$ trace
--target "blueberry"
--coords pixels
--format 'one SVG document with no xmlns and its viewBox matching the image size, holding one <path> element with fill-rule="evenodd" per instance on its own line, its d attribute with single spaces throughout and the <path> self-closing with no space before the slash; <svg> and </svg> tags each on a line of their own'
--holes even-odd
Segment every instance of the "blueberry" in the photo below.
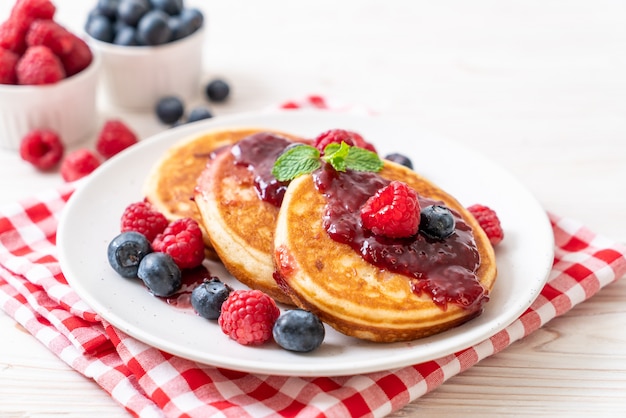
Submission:
<svg viewBox="0 0 626 418">
<path fill-rule="evenodd" d="M 204 17 L 201 11 L 195 8 L 184 8 L 179 15 L 183 25 L 187 26 L 190 34 L 199 29 L 203 25 Z"/>
<path fill-rule="evenodd" d="M 87 17 L 84 28 L 86 31 L 88 27 L 90 22 L 95 18 L 100 17 L 106 17 L 97 7 L 92 9 L 88 13 Z"/>
<path fill-rule="evenodd" d="M 183 0 L 150 0 L 153 9 L 161 10 L 169 15 L 176 15 L 180 14 L 183 9 Z"/>
<path fill-rule="evenodd" d="M 123 26 L 117 30 L 116 34 L 113 41 L 114 44 L 124 46 L 137 46 L 138 42 L 136 36 L 136 31 L 134 27 L 128 26 Z"/>
<path fill-rule="evenodd" d="M 273 328 L 273 336 L 276 343 L 287 350 L 301 352 L 309 352 L 319 347 L 323 341 L 325 336 L 325 329 L 320 319 L 314 313 L 300 309 L 294 309 L 286 312 L 278 318 Z"/>
<path fill-rule="evenodd" d="M 171 31 L 171 41 L 179 40 L 187 36 L 191 33 L 189 27 L 184 25 L 182 19 L 178 16 L 171 16 L 168 20 L 168 25 Z"/>
<path fill-rule="evenodd" d="M 151 10 L 144 15 L 139 21 L 137 25 L 137 36 L 141 44 L 151 46 L 164 44 L 170 41 L 171 37 L 171 30 L 168 24 L 169 17 L 165 12 L 158 10 Z"/>
<path fill-rule="evenodd" d="M 203 106 L 199 106 L 191 110 L 188 116 L 188 118 L 187 122 L 189 123 L 201 120 L 206 119 L 212 118 L 213 116 L 209 109 Z"/>
<path fill-rule="evenodd" d="M 124 29 L 125 28 L 129 27 L 133 27 L 120 20 L 114 20 L 116 21 L 112 21 L 112 26 L 114 34 L 114 35 L 119 31 Z"/>
<path fill-rule="evenodd" d="M 221 312 L 221 307 L 233 289 L 228 285 L 213 276 L 210 280 L 205 282 L 198 286 L 192 291 L 191 298 L 191 302 L 192 306 L 197 313 L 204 318 L 209 319 L 217 319 Z"/>
<path fill-rule="evenodd" d="M 388 160 L 404 166 L 410 168 L 408 169 L 413 169 L 413 165 L 411 159 L 404 155 L 399 153 L 391 153 L 384 158 Z"/>
<path fill-rule="evenodd" d="M 118 20 L 123 22 L 128 25 L 135 27 L 139 21 L 151 8 L 150 4 L 148 0 L 121 0 L 118 6 L 117 11 L 117 16 Z"/>
<path fill-rule="evenodd" d="M 171 295 L 180 289 L 182 285 L 182 276 L 181 271 L 170 255 L 162 252 L 154 252 L 145 256 L 140 262 L 138 272 L 138 276 L 154 295 L 163 297 Z"/>
<path fill-rule="evenodd" d="M 87 33 L 93 38 L 104 42 L 111 43 L 114 38 L 114 30 L 113 26 L 111 22 L 106 16 L 102 15 L 93 15 L 89 20 L 85 28 Z"/>
<path fill-rule="evenodd" d="M 117 10 L 120 0 L 98 0 L 96 8 L 103 15 L 111 19 L 116 19 Z"/>
<path fill-rule="evenodd" d="M 166 96 L 158 101 L 155 110 L 157 116 L 162 123 L 168 124 L 172 124 L 176 122 L 181 118 L 184 113 L 184 105 L 181 99 L 175 96 Z"/>
<path fill-rule="evenodd" d="M 142 259 L 148 254 L 152 252 L 151 244 L 144 235 L 133 231 L 128 231 L 120 234 L 113 239 L 109 244 L 107 250 L 107 255 L 109 263 L 116 272 L 123 277 L 128 278 L 137 278 L 139 266 Z"/>
<path fill-rule="evenodd" d="M 216 79 L 211 81 L 206 85 L 205 92 L 208 99 L 215 102 L 221 102 L 225 100 L 229 96 L 230 90 L 230 85 L 223 80 L 219 79 Z"/>
<path fill-rule="evenodd" d="M 419 231 L 429 238 L 441 240 L 446 238 L 454 232 L 455 228 L 455 221 L 451 212 L 447 207 L 438 205 L 431 205 L 421 209 Z"/>
</svg>

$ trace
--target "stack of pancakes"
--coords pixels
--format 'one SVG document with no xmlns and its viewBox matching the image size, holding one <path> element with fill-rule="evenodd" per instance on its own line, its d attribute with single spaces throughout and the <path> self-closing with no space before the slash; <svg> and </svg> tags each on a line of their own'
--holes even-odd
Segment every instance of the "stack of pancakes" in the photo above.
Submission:
<svg viewBox="0 0 626 418">
<path fill-rule="evenodd" d="M 260 199 L 255 189 L 253 175 L 246 167 L 237 164 L 229 148 L 242 139 L 265 130 L 249 128 L 212 131 L 176 144 L 156 163 L 146 182 L 145 197 L 169 218 L 192 217 L 203 227 L 208 255 L 219 259 L 234 277 L 249 287 L 264 291 L 279 302 L 313 311 L 325 322 L 342 333 L 362 339 L 380 342 L 407 341 L 441 332 L 479 315 L 481 310 L 471 310 L 452 304 L 443 309 L 425 295 L 417 296 L 406 276 L 381 269 L 367 262 L 349 246 L 332 240 L 321 224 L 326 200 L 316 188 L 311 175 L 303 175 L 290 182 L 280 208 Z M 385 160 L 381 176 L 389 180 L 399 180 L 408 184 L 420 194 L 441 202 L 458 213 L 472 229 L 480 263 L 475 274 L 487 293 L 492 289 L 496 276 L 495 255 L 487 237 L 469 212 L 451 196 L 429 181 L 403 166 Z M 307 142 L 294 135 L 275 133 L 298 142 Z"/>
</svg>

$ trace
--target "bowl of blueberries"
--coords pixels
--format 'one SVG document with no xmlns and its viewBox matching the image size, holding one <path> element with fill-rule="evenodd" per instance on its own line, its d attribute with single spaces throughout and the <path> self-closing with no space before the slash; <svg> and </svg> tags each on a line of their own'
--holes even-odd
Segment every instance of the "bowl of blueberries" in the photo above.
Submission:
<svg viewBox="0 0 626 418">
<path fill-rule="evenodd" d="M 151 109 L 162 96 L 175 95 L 184 99 L 193 98 L 199 90 L 202 74 L 202 56 L 205 24 L 202 12 L 195 8 L 185 6 L 183 0 L 98 0 L 88 15 L 85 28 L 89 44 L 102 58 L 102 80 L 105 94 L 114 106 L 137 110 Z"/>
</svg>

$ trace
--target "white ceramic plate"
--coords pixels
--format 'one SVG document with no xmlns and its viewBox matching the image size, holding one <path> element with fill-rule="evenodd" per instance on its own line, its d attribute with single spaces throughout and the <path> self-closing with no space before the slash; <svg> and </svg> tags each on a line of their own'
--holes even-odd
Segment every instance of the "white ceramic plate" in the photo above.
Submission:
<svg viewBox="0 0 626 418">
<path fill-rule="evenodd" d="M 62 269 L 69 283 L 86 303 L 113 325 L 137 339 L 170 353 L 206 364 L 243 371 L 281 375 L 324 376 L 352 374 L 391 369 L 430 360 L 462 350 L 491 336 L 511 323 L 530 305 L 545 284 L 553 259 L 553 234 L 545 212 L 529 192 L 505 170 L 464 146 L 422 131 L 416 121 L 374 116 L 357 116 L 327 112 L 286 111 L 275 113 L 261 113 L 222 117 L 177 128 L 146 139 L 103 164 L 73 195 L 64 211 L 59 228 L 57 241 Z M 106 251 L 109 241 L 118 233 L 120 216 L 126 206 L 143 198 L 142 187 L 149 169 L 168 147 L 179 140 L 209 129 L 230 126 L 272 128 L 311 137 L 327 129 L 336 128 L 355 130 L 376 145 L 380 153 L 401 152 L 412 158 L 415 169 L 455 196 L 464 206 L 480 203 L 492 206 L 499 215 L 507 237 L 496 249 L 499 276 L 490 300 L 481 316 L 465 324 L 435 336 L 406 343 L 374 344 L 347 337 L 327 328 L 327 336 L 322 346 L 310 354 L 297 354 L 282 349 L 272 342 L 259 347 L 242 346 L 226 337 L 215 322 L 206 320 L 189 311 L 170 306 L 150 294 L 140 282 L 122 279 L 108 265 Z M 210 264 L 210 271 L 226 280 L 231 280 L 220 265 Z"/>
</svg>

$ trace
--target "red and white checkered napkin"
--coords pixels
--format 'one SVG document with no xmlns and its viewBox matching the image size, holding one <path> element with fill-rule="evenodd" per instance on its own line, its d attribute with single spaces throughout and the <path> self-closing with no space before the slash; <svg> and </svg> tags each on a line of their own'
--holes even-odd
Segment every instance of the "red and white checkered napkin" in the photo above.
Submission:
<svg viewBox="0 0 626 418">
<path fill-rule="evenodd" d="M 551 216 L 555 236 L 556 250 L 554 265 L 547 284 L 531 307 L 514 323 L 481 343 L 449 356 L 397 370 L 342 377 L 288 377 L 249 374 L 202 365 L 167 354 L 125 335 L 100 319 L 98 315 L 82 302 L 66 282 L 56 258 L 55 236 L 60 213 L 74 189 L 70 184 L 60 189 L 0 208 L 0 307 L 34 335 L 42 343 L 74 369 L 95 381 L 132 414 L 142 417 L 205 417 L 214 415 L 239 417 L 282 416 L 326 416 L 330 417 L 363 416 L 380 417 L 398 409 L 440 385 L 449 378 L 467 369 L 482 359 L 500 351 L 513 342 L 531 333 L 553 318 L 564 313 L 626 273 L 626 247 L 594 233 L 572 220 Z"/>
</svg>

